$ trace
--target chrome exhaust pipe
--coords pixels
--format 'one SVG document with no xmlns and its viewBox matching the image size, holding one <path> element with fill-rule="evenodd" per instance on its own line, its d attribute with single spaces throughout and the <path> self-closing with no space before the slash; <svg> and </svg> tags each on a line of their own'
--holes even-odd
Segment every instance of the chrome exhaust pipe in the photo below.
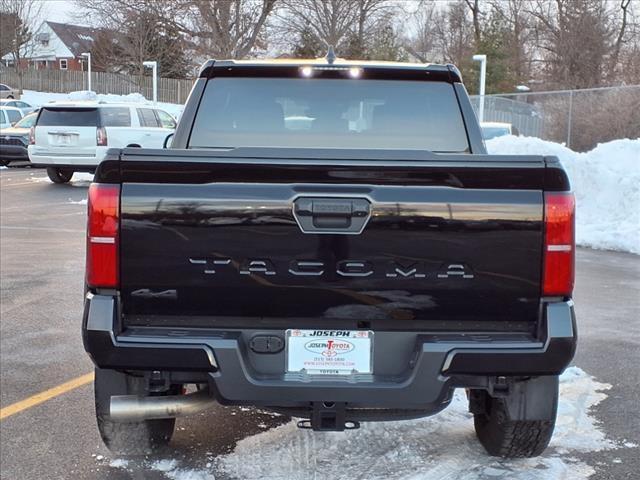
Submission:
<svg viewBox="0 0 640 480">
<path fill-rule="evenodd" d="M 210 408 L 215 402 L 214 398 L 210 396 L 207 389 L 190 394 L 167 396 L 138 396 L 134 395 L 116 396 L 111 396 L 109 413 L 111 422 L 134 422 L 155 419 L 173 418 L 195 414 Z"/>
</svg>

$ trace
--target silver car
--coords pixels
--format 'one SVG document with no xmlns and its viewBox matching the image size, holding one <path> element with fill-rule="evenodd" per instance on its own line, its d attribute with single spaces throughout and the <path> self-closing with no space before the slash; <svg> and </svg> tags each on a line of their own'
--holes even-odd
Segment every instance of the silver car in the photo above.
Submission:
<svg viewBox="0 0 640 480">
<path fill-rule="evenodd" d="M 12 107 L 20 109 L 24 115 L 26 115 L 38 109 L 28 103 L 21 100 L 9 99 L 0 99 L 0 106 L 5 107 Z"/>
<path fill-rule="evenodd" d="M 19 91 L 12 88 L 5 84 L 0 84 L 0 99 L 6 98 L 10 99 L 19 98 Z"/>
</svg>

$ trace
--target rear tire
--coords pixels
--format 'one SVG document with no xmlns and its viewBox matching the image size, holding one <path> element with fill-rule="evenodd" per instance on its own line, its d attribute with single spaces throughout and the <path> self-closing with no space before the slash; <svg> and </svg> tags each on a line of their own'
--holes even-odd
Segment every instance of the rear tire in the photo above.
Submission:
<svg viewBox="0 0 640 480">
<path fill-rule="evenodd" d="M 53 183 L 60 184 L 66 183 L 70 181 L 73 175 L 73 170 L 65 170 L 57 168 L 49 167 L 46 170 L 49 178 Z"/>
<path fill-rule="evenodd" d="M 477 437 L 489 455 L 506 458 L 538 457 L 548 446 L 554 430 L 558 399 L 558 377 L 550 377 L 552 393 L 555 384 L 555 394 L 541 396 L 532 389 L 525 391 L 524 407 L 533 402 L 545 402 L 542 409 L 549 412 L 539 419 L 523 419 L 513 418 L 513 410 L 508 408 L 508 399 L 492 397 L 485 391 L 475 391 L 476 400 L 484 404 L 484 413 L 474 413 L 474 425 Z"/>
<path fill-rule="evenodd" d="M 150 420 L 138 422 L 114 422 L 109 419 L 109 411 L 110 397 L 114 395 L 146 395 L 145 379 L 116 371 L 96 368 L 94 381 L 96 417 L 99 431 L 103 441 L 111 452 L 118 455 L 145 455 L 157 451 L 168 444 L 173 434 L 175 426 L 175 418 Z M 176 394 L 175 390 L 166 394 Z"/>
</svg>

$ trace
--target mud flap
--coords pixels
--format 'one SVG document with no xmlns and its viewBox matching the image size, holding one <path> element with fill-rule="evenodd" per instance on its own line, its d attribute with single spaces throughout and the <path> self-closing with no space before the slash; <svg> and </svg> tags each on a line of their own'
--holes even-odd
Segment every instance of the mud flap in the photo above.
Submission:
<svg viewBox="0 0 640 480">
<path fill-rule="evenodd" d="M 524 381 L 517 381 L 510 384 L 509 394 L 504 397 L 510 420 L 550 420 L 555 419 L 557 408 L 559 392 L 559 384 L 557 376 L 540 376 Z"/>
</svg>

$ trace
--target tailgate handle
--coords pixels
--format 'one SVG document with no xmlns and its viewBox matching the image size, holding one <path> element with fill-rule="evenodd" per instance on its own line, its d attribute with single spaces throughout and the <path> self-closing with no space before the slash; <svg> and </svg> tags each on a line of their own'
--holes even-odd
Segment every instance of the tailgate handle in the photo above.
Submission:
<svg viewBox="0 0 640 480">
<path fill-rule="evenodd" d="M 294 215 L 301 229 L 305 233 L 360 234 L 370 217 L 370 204 L 367 199 L 359 198 L 326 198 L 300 197 L 294 203 Z"/>
</svg>

